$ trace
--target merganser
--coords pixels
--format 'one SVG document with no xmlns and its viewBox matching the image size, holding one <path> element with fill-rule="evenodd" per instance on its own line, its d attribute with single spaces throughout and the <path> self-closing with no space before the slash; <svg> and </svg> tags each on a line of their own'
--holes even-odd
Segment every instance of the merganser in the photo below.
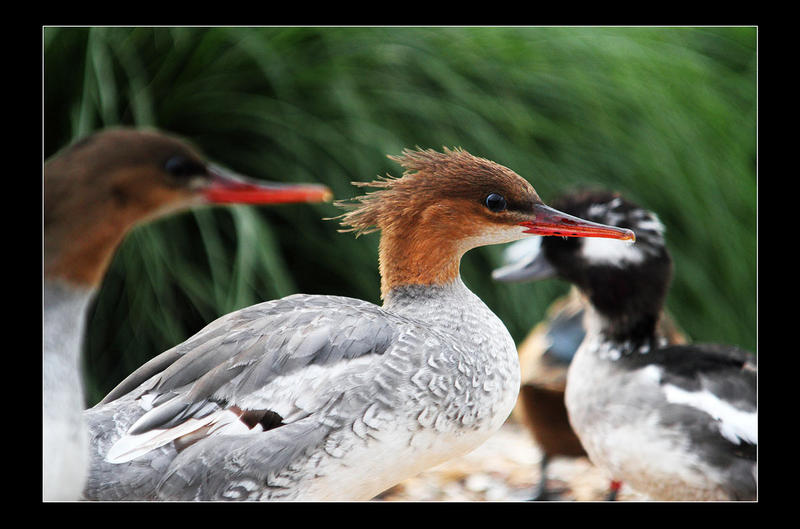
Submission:
<svg viewBox="0 0 800 529">
<path fill-rule="evenodd" d="M 518 347 L 521 372 L 521 386 L 518 400 L 512 415 L 527 428 L 542 453 L 539 480 L 531 501 L 546 501 L 558 498 L 562 490 L 551 490 L 547 488 L 549 463 L 556 457 L 583 457 L 587 455 L 569 422 L 564 398 L 568 367 L 585 336 L 584 317 L 587 302 L 574 285 L 567 294 L 557 299 L 548 307 L 544 320 L 535 325 Z M 502 282 L 519 282 L 540 280 L 553 277 L 554 269 L 540 266 L 541 237 L 531 237 L 511 244 L 504 252 L 505 265 L 493 271 L 492 278 Z M 657 331 L 670 344 L 684 344 L 688 339 L 665 309 L 658 322 Z M 612 481 L 606 499 L 615 500 L 621 486 L 620 482 Z"/>
<path fill-rule="evenodd" d="M 542 240 L 541 250 L 534 266 L 543 273 L 553 273 L 577 286 L 588 302 L 584 319 L 586 334 L 568 369 L 565 399 L 569 421 L 593 463 L 609 472 L 610 477 L 655 500 L 755 500 L 757 495 L 757 409 L 756 388 L 757 370 L 754 355 L 735 346 L 708 344 L 667 345 L 656 329 L 672 273 L 672 262 L 664 242 L 664 227 L 656 215 L 613 193 L 588 192 L 553 203 L 563 210 L 599 222 L 628 227 L 636 233 L 636 244 L 600 243 L 550 238 Z"/>
<path fill-rule="evenodd" d="M 137 223 L 203 202 L 227 203 L 240 202 L 256 204 L 328 200 L 331 191 L 320 185 L 275 184 L 245 179 L 206 162 L 196 149 L 177 138 L 159 132 L 118 128 L 95 133 L 71 145 L 44 164 L 43 231 L 44 235 L 43 328 L 43 496 L 45 500 L 78 500 L 83 489 L 88 467 L 88 443 L 81 413 L 85 406 L 79 366 L 86 313 L 114 252 L 127 231 Z"/>
<path fill-rule="evenodd" d="M 217 319 L 191 338 L 147 362 L 86 413 L 92 444 L 91 474 L 84 497 L 95 500 L 367 500 L 420 471 L 475 448 L 500 427 L 512 409 L 519 387 L 519 366 L 514 343 L 502 322 L 462 282 L 458 268 L 463 254 L 474 247 L 517 240 L 532 234 L 632 239 L 632 231 L 590 223 L 546 207 L 527 181 L 507 168 L 459 149 L 439 151 L 416 149 L 391 158 L 406 169 L 402 177 L 354 184 L 379 189 L 338 205 L 349 211 L 338 217 L 345 231 L 364 233 L 380 230 L 379 257 L 383 306 L 345 297 L 320 295 L 294 295 L 244 308 Z"/>
</svg>

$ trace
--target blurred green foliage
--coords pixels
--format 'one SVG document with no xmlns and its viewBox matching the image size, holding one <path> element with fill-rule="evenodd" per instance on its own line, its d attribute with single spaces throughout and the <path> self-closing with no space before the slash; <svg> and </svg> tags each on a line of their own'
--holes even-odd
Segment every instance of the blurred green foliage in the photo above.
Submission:
<svg viewBox="0 0 800 529">
<path fill-rule="evenodd" d="M 675 261 L 675 274 L 667 308 L 694 340 L 733 343 L 755 351 L 757 322 L 756 283 L 756 29 L 752 27 L 656 28 L 523 27 L 437 28 L 365 27 L 65 28 L 44 28 L 44 151 L 47 158 L 67 144 L 99 128 L 122 125 L 158 127 L 191 140 L 213 160 L 245 174 L 266 179 L 326 183 L 340 200 L 360 193 L 348 183 L 402 170 L 385 157 L 408 147 L 436 148 L 457 146 L 510 167 L 531 182 L 545 201 L 580 186 L 611 188 L 657 212 L 667 228 L 668 245 Z M 198 209 L 136 228 L 120 247 L 90 315 L 85 348 L 89 405 L 94 403 L 142 362 L 185 339 L 218 316 L 249 304 L 298 292 L 347 295 L 380 303 L 376 234 L 355 238 L 322 219 L 339 213 L 332 204 Z M 490 271 L 501 262 L 502 247 L 485 247 L 468 253 L 461 264 L 464 281 L 502 318 L 518 342 L 541 317 L 549 302 L 569 287 L 558 280 L 512 286 L 491 282 Z"/>
</svg>

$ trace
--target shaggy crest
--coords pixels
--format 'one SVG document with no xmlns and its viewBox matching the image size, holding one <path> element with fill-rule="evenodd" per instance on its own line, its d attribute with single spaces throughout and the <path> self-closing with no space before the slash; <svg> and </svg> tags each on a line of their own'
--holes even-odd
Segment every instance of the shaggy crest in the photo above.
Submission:
<svg viewBox="0 0 800 529">
<path fill-rule="evenodd" d="M 350 211 L 327 220 L 339 220 L 343 227 L 339 232 L 355 232 L 356 236 L 385 229 L 415 211 L 422 201 L 428 201 L 441 195 L 442 179 L 447 179 L 449 192 L 457 195 L 459 190 L 472 188 L 499 176 L 519 185 L 521 178 L 509 169 L 489 160 L 474 156 L 460 148 L 449 149 L 445 147 L 441 153 L 431 149 L 422 150 L 418 146 L 416 150 L 404 149 L 400 156 L 386 156 L 406 168 L 402 177 L 384 176 L 370 182 L 352 182 L 354 186 L 379 189 L 351 199 L 337 201 L 333 204 Z"/>
</svg>

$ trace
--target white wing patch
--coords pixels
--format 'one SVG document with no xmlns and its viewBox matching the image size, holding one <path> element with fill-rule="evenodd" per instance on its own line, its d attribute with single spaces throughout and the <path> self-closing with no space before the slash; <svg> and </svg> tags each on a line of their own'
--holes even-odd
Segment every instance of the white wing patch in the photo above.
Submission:
<svg viewBox="0 0 800 529">
<path fill-rule="evenodd" d="M 229 435 L 260 432 L 264 430 L 259 423 L 252 430 L 240 420 L 240 415 L 228 409 L 215 412 L 201 419 L 189 418 L 177 426 L 167 429 L 156 429 L 135 435 L 126 434 L 117 440 L 106 455 L 106 461 L 116 464 L 130 461 L 148 452 L 173 441 L 182 440 L 184 444 L 188 444 L 197 439 L 214 435 L 225 434 Z"/>
<path fill-rule="evenodd" d="M 690 406 L 698 409 L 710 415 L 719 423 L 720 433 L 729 441 L 737 445 L 743 440 L 748 443 L 757 444 L 757 413 L 740 410 L 706 390 L 695 392 L 690 392 L 676 386 L 667 384 L 663 387 L 667 400 L 672 403 Z"/>
</svg>

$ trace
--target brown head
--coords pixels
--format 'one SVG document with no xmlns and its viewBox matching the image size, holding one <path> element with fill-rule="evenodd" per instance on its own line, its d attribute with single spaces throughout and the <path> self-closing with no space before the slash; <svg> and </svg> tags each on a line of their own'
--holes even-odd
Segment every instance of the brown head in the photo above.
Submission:
<svg viewBox="0 0 800 529">
<path fill-rule="evenodd" d="M 524 179 L 509 169 L 486 159 L 476 157 L 460 149 L 439 151 L 419 150 L 404 150 L 401 156 L 389 157 L 407 169 L 401 178 L 386 177 L 373 182 L 353 184 L 380 189 L 355 198 L 353 202 L 340 201 L 335 204 L 351 210 L 338 217 L 347 230 L 358 234 L 381 230 L 380 253 L 379 257 L 383 296 L 397 286 L 412 284 L 428 285 L 450 283 L 458 277 L 460 259 L 466 251 L 479 246 L 509 242 L 523 238 L 529 234 L 574 237 L 605 237 L 621 239 L 633 239 L 633 232 L 626 230 L 585 221 L 550 208 L 544 204 L 532 186 Z"/>
<path fill-rule="evenodd" d="M 119 128 L 102 131 L 81 140 L 67 148 L 44 164 L 44 261 L 45 277 L 88 287 L 96 287 L 100 282 L 113 252 L 127 231 L 137 223 L 202 203 L 242 203 L 261 204 L 328 200 L 331 192 L 322 185 L 278 184 L 250 180 L 224 170 L 208 162 L 199 151 L 184 141 L 160 132 Z"/>
</svg>

